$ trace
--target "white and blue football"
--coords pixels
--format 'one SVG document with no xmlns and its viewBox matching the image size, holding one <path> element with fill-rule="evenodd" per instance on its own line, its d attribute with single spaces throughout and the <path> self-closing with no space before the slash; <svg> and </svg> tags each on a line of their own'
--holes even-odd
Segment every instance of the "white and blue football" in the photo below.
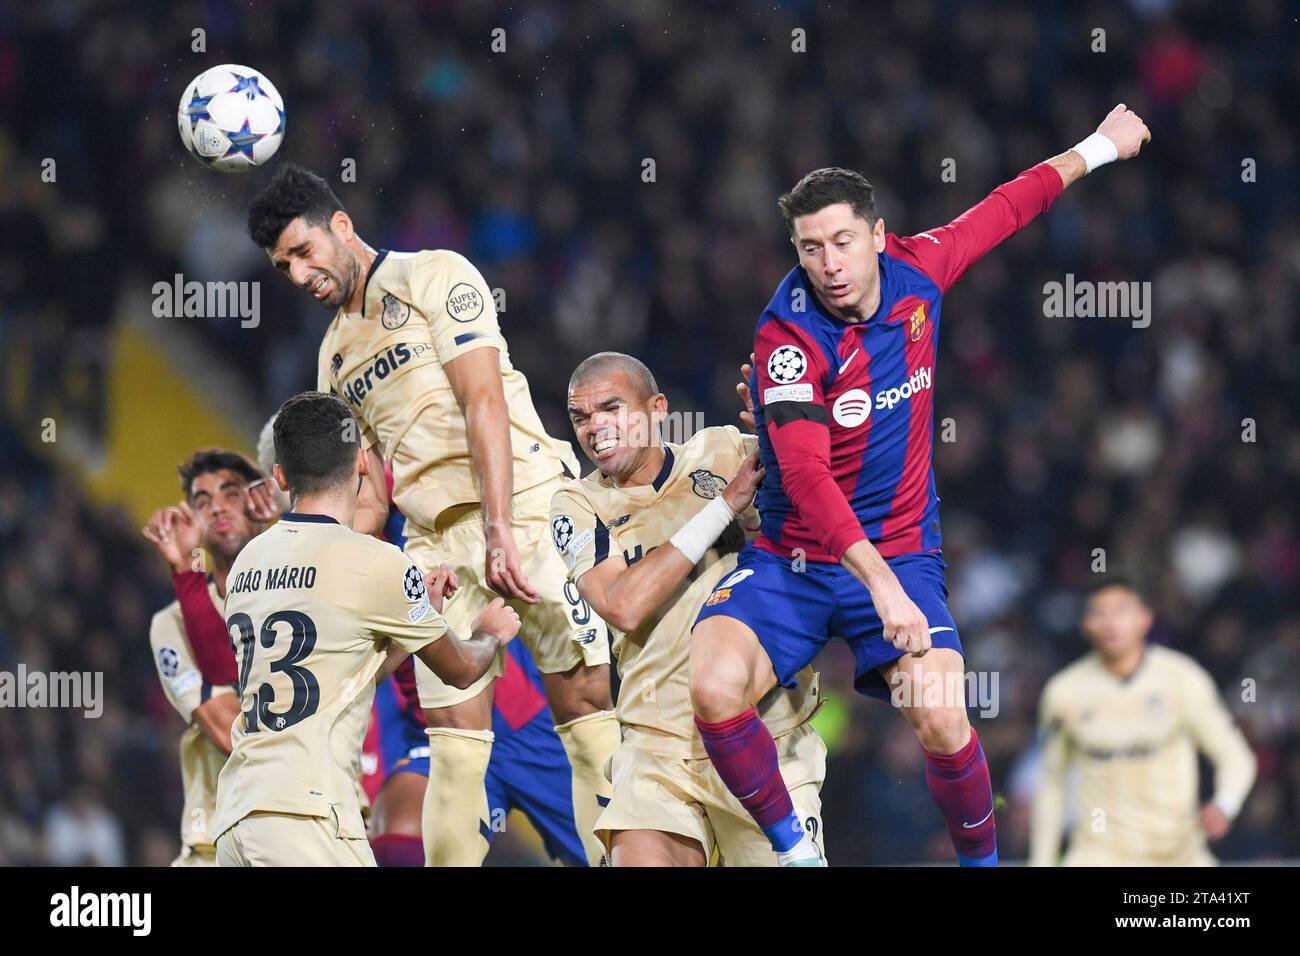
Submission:
<svg viewBox="0 0 1300 956">
<path fill-rule="evenodd" d="M 272 83 L 259 71 L 239 65 L 227 64 L 209 68 L 191 82 L 181 98 L 178 113 L 178 125 L 183 145 L 199 161 L 222 172 L 241 172 L 267 162 L 279 148 L 285 129 L 285 114 L 282 98 Z"/>
</svg>

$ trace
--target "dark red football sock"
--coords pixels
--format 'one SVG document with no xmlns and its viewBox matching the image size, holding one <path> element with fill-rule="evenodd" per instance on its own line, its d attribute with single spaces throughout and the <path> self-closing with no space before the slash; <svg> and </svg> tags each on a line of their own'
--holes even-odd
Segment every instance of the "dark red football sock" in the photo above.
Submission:
<svg viewBox="0 0 1300 956">
<path fill-rule="evenodd" d="M 972 727 L 970 741 L 958 752 L 948 755 L 933 754 L 923 748 L 926 764 L 926 778 L 932 797 L 944 816 L 949 834 L 962 865 L 989 865 L 988 861 L 996 861 L 996 833 L 990 777 L 987 762 L 976 733 Z"/>
<path fill-rule="evenodd" d="M 705 722 L 697 716 L 695 722 L 714 767 L 725 784 L 763 830 L 778 852 L 789 850 L 797 844 L 802 831 L 794 811 L 791 798 L 781 775 L 775 743 L 770 733 L 752 707 L 737 716 L 715 723 Z"/>
<path fill-rule="evenodd" d="M 424 867 L 425 857 L 422 838 L 403 834 L 385 834 L 374 838 L 370 843 L 377 862 L 380 867 Z"/>
</svg>

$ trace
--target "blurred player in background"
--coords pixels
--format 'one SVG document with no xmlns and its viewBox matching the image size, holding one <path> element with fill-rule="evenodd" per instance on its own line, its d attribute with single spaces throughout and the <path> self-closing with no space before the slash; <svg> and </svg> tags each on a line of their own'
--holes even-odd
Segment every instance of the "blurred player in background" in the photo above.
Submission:
<svg viewBox="0 0 1300 956">
<path fill-rule="evenodd" d="M 1206 842 L 1224 838 L 1255 781 L 1256 758 L 1221 700 L 1210 676 L 1189 656 L 1146 641 L 1155 618 L 1132 583 L 1113 578 L 1096 587 L 1086 603 L 1080 627 L 1094 650 L 1053 677 L 1042 691 L 1039 728 L 1044 749 L 1041 784 L 1034 799 L 1029 864 L 1048 867 L 1057 863 L 1066 808 L 1067 773 L 1078 770 L 1077 818 L 1063 863 L 1078 866 L 1191 866 L 1215 864 Z M 1198 752 L 1205 754 L 1214 768 L 1214 796 L 1198 810 Z"/>
<path fill-rule="evenodd" d="M 371 482 L 382 481 L 381 452 L 393 466 L 395 503 L 406 517 L 407 553 L 423 569 L 450 564 L 462 585 L 447 607 L 448 623 L 460 631 L 498 593 L 512 600 L 525 618 L 521 635 L 539 664 L 553 717 L 571 765 L 574 817 L 592 863 L 600 862 L 601 850 L 590 829 L 610 790 L 601 768 L 619 743 L 610 694 L 607 631 L 576 594 L 566 599 L 564 567 L 548 545 L 547 506 L 565 476 L 578 472 L 571 448 L 547 436 L 532 404 L 526 379 L 512 367 L 487 284 L 468 260 L 451 250 L 392 253 L 367 246 L 323 178 L 287 164 L 249 209 L 249 233 L 294 284 L 337 313 L 320 346 L 319 387 L 348 400 L 362 425 Z M 428 728 L 430 775 L 424 809 L 425 858 L 430 865 L 478 865 L 487 851 L 488 813 L 484 781 L 492 746 L 492 681 L 504 671 L 505 654 L 480 682 L 467 689 L 447 688 L 417 662 L 418 686 Z M 362 513 L 357 530 L 377 531 L 383 515 Z"/>
<path fill-rule="evenodd" d="M 178 469 L 186 502 L 156 511 L 142 532 L 170 565 L 177 599 L 152 617 L 150 640 L 154 660 L 166 698 L 189 725 L 180 742 L 179 753 L 184 802 L 181 823 L 182 849 L 173 866 L 215 866 L 214 833 L 210 831 L 218 775 L 231 749 L 231 725 L 238 712 L 235 660 L 220 609 L 224 603 L 229 569 L 244 546 L 262 530 L 266 506 L 264 489 L 258 497 L 248 491 L 263 478 L 252 464 L 235 452 L 213 449 L 197 452 Z M 200 548 L 211 557 L 212 572 L 205 572 Z"/>
<path fill-rule="evenodd" d="M 855 656 L 857 690 L 894 701 L 915 731 L 925 757 L 927 782 L 962 866 L 997 865 L 996 833 L 987 761 L 965 711 L 963 647 L 948 608 L 932 457 L 933 389 L 942 297 L 973 263 L 1051 206 L 1062 190 L 1102 163 L 1134 156 L 1150 134 L 1140 119 L 1120 104 L 1084 142 L 1022 173 L 946 226 L 905 238 L 886 233 L 869 182 L 858 173 L 830 167 L 808 175 L 779 201 L 799 263 L 784 279 L 756 326 L 752 394 L 761 456 L 767 475 L 757 499 L 763 530 L 737 561 L 748 577 L 717 591 L 700 613 L 691 648 L 692 696 L 700 732 L 718 772 L 762 827 L 786 865 L 816 865 L 820 855 L 803 829 L 782 778 L 772 737 L 752 706 L 778 683 L 789 688 L 834 633 L 846 638 Z M 934 684 L 957 693 L 921 693 Z"/>
<path fill-rule="evenodd" d="M 731 866 L 775 865 L 778 861 L 763 833 L 719 778 L 693 725 L 688 676 L 690 627 L 715 584 L 722 594 L 747 572 L 733 573 L 746 528 L 757 529 L 758 517 L 751 504 L 761 476 L 754 439 L 729 426 L 704 428 L 682 445 L 661 442 L 660 428 L 669 408 L 649 368 L 631 356 L 607 351 L 588 358 L 575 369 L 568 387 L 568 411 L 579 445 L 598 469 L 588 477 L 566 483 L 551 504 L 551 534 L 581 595 L 613 628 L 621 683 L 617 710 L 624 741 L 612 760 L 613 799 L 595 825 L 614 866 L 704 866 L 714 859 Z M 826 745 L 808 723 L 819 705 L 817 675 L 805 667 L 796 689 L 774 688 L 757 706 L 775 741 L 781 769 L 805 830 L 820 834 L 820 788 L 825 772 Z"/>
<path fill-rule="evenodd" d="M 302 393 L 280 408 L 274 426 L 277 483 L 290 494 L 292 510 L 243 550 L 232 567 L 225 610 L 228 627 L 237 634 L 242 713 L 232 730 L 232 752 L 220 774 L 214 826 L 219 865 L 374 865 L 359 801 L 361 748 L 369 718 L 375 683 L 411 652 L 453 686 L 468 687 L 481 678 L 519 627 L 518 615 L 498 598 L 481 613 L 468 640 L 458 638 L 441 615 L 442 600 L 456 588 L 455 575 L 443 565 L 425 577 L 397 547 L 350 529 L 370 458 L 360 443 L 360 429 L 347 406 L 327 393 Z"/>
</svg>

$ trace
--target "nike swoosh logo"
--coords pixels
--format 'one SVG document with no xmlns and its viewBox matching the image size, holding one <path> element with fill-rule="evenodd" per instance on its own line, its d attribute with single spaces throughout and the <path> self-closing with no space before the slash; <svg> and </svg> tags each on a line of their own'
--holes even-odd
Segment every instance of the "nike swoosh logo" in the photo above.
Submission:
<svg viewBox="0 0 1300 956">
<path fill-rule="evenodd" d="M 993 815 L 993 809 L 990 809 L 989 813 L 981 820 L 974 824 L 962 823 L 962 827 L 966 829 L 972 829 L 979 826 Z"/>
<path fill-rule="evenodd" d="M 845 361 L 839 368 L 838 373 L 843 373 L 844 371 L 860 351 L 860 349 L 856 349 Z"/>
<path fill-rule="evenodd" d="M 950 631 L 956 629 L 952 627 L 942 626 L 939 627 L 933 627 L 929 628 L 929 633 L 932 634 L 942 631 Z"/>
</svg>

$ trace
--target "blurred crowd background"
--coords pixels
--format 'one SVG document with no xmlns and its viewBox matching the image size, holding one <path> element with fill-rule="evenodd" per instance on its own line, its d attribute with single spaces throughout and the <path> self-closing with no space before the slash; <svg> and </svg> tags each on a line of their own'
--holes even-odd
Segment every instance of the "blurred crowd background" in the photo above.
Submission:
<svg viewBox="0 0 1300 956">
<path fill-rule="evenodd" d="M 1109 167 L 1068 191 L 1049 214 L 973 268 L 946 298 L 937 372 L 936 420 L 952 419 L 953 441 L 935 445 L 951 597 L 972 669 L 999 675 L 998 716 L 977 723 L 993 774 L 1003 859 L 1023 858 L 1036 769 L 1035 708 L 1045 678 L 1085 650 L 1076 619 L 1098 560 L 1141 581 L 1159 618 L 1154 639 L 1195 656 L 1213 675 L 1259 757 L 1260 778 L 1231 835 L 1214 849 L 1224 861 L 1275 861 L 1300 855 L 1300 381 L 1295 374 L 1300 283 L 1300 60 L 1295 3 L 1152 0 L 1054 5 L 916 0 L 877 3 L 455 2 L 256 3 L 138 2 L 126 7 L 65 1 L 0 7 L 0 394 L 0 668 L 104 670 L 108 704 L 98 721 L 57 709 L 0 712 L 0 863 L 165 864 L 174 854 L 181 793 L 174 749 L 182 727 L 158 687 L 147 644 L 148 617 L 172 598 L 165 567 L 139 535 L 141 516 L 85 490 L 85 472 L 110 456 L 115 332 L 161 280 L 261 280 L 261 325 L 247 330 L 235 319 L 166 319 L 238 386 L 249 436 L 287 395 L 314 385 L 317 344 L 330 315 L 273 273 L 244 233 L 245 204 L 269 173 L 224 178 L 185 156 L 176 133 L 175 106 L 191 77 L 218 62 L 245 63 L 267 72 L 286 100 L 287 136 L 280 153 L 325 174 L 371 245 L 402 250 L 445 246 L 466 253 L 506 298 L 501 325 L 552 434 L 570 437 L 562 406 L 569 370 L 594 349 L 621 348 L 649 362 L 675 409 L 734 422 L 736 365 L 749 352 L 754 321 L 793 259 L 774 200 L 813 167 L 859 168 L 874 183 L 887 229 L 908 235 L 945 222 L 1024 168 L 1083 139 L 1117 101 L 1135 108 L 1155 134 L 1139 160 Z M 823 799 L 832 864 L 950 862 L 952 850 L 928 795 L 915 738 L 895 713 L 851 694 L 847 655 L 833 649 L 820 664 L 833 700 L 822 721 L 833 751 Z M 1043 284 L 1076 279 L 1152 282 L 1153 320 L 1045 317 Z M 41 421 L 57 419 L 60 442 L 41 443 Z M 57 157 L 57 183 L 42 182 L 42 158 Z M 356 160 L 356 183 L 339 180 L 346 158 Z M 194 28 L 206 30 L 206 53 L 192 52 Z M 491 51 L 493 29 L 505 29 L 506 51 Z M 169 419 L 163 406 L 139 430 Z"/>
</svg>

